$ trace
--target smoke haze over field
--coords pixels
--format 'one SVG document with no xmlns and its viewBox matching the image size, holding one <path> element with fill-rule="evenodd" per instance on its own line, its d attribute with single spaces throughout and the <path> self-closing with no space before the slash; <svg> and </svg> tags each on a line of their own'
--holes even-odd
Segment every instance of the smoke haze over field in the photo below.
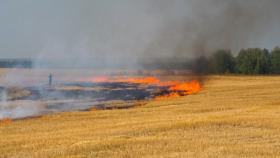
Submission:
<svg viewBox="0 0 280 158">
<path fill-rule="evenodd" d="M 231 49 L 235 53 L 242 48 L 255 47 L 265 47 L 270 49 L 280 44 L 280 0 L 0 0 L 0 58 L 16 58 L 35 59 L 34 67 L 61 68 L 78 68 L 77 72 L 68 74 L 56 69 L 5 70 L 0 76 L 0 94 L 0 119 L 7 117 L 16 118 L 39 114 L 44 110 L 48 103 L 26 102 L 19 103 L 7 98 L 7 89 L 15 86 L 25 89 L 29 83 L 39 87 L 38 94 L 48 96 L 47 92 L 39 88 L 46 86 L 48 74 L 53 73 L 55 81 L 71 81 L 80 77 L 84 77 L 80 68 L 85 67 L 96 68 L 84 73 L 90 76 L 98 71 L 104 73 L 104 66 L 109 73 L 114 72 L 111 68 L 125 68 L 150 69 L 167 66 L 176 67 L 177 63 L 187 63 L 188 59 L 202 55 L 207 55 L 218 49 Z M 61 98 L 65 98 L 64 94 L 54 94 Z M 16 94 L 27 92 L 20 89 Z M 182 69 L 186 69 L 185 64 Z M 18 63 L 9 61 L 11 63 Z"/>
<path fill-rule="evenodd" d="M 57 62 L 63 64 L 69 63 L 71 64 L 82 65 L 86 63 L 95 61 L 107 65 L 112 65 L 123 62 L 138 63 L 148 60 L 168 58 L 179 58 L 186 57 L 190 58 L 194 56 L 208 53 L 220 48 L 231 49 L 235 52 L 241 48 L 254 47 L 262 47 L 271 48 L 280 44 L 280 31 L 278 30 L 280 23 L 280 0 L 274 0 L 163 0 L 53 0 L 0 0 L 0 18 L 1 22 L 0 33 L 0 52 L 1 58 L 30 58 L 42 60 L 65 59 L 65 63 Z"/>
</svg>

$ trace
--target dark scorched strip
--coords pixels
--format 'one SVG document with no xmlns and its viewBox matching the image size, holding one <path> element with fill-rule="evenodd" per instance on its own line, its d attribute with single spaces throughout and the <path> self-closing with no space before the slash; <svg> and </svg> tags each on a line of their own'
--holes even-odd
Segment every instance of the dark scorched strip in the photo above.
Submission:
<svg viewBox="0 0 280 158">
<path fill-rule="evenodd" d="M 119 100 L 126 100 L 124 101 L 133 100 L 141 100 L 153 98 L 153 92 L 159 87 L 155 86 L 140 86 L 139 84 L 121 83 L 67 83 L 65 84 L 57 85 L 60 87 L 65 87 L 72 86 L 84 88 L 89 88 L 102 87 L 102 90 L 83 90 L 79 89 L 67 90 L 56 89 L 51 87 L 46 86 L 34 87 L 27 87 L 26 90 L 30 91 L 32 95 L 25 97 L 19 99 L 23 100 L 50 100 L 75 99 L 73 100 L 80 99 L 78 100 L 85 99 L 96 99 L 100 101 Z"/>
</svg>

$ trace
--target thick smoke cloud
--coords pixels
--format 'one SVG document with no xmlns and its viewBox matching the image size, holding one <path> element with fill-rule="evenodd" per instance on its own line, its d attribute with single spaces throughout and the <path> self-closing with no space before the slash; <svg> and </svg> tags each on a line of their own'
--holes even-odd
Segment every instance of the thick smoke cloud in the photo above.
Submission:
<svg viewBox="0 0 280 158">
<path fill-rule="evenodd" d="M 185 6 L 190 5 L 191 14 L 180 19 L 176 19 L 168 23 L 159 31 L 157 39 L 151 43 L 150 47 L 148 47 L 147 52 L 163 52 L 168 56 L 173 57 L 186 57 L 194 55 L 203 55 L 208 54 L 218 49 L 230 49 L 236 52 L 242 48 L 253 47 L 266 47 L 270 48 L 279 45 L 279 40 L 275 40 L 275 37 L 280 35 L 276 30 L 280 23 L 279 17 L 280 13 L 279 9 L 280 1 L 274 0 L 263 1 L 259 0 L 249 0 L 245 1 L 239 0 L 211 0 L 205 1 L 200 0 L 196 1 L 184 1 L 186 2 Z M 160 54 L 155 53 L 155 58 Z"/>
<path fill-rule="evenodd" d="M 110 66 L 118 65 L 119 63 L 140 64 L 147 60 L 167 58 L 187 58 L 211 52 L 216 49 L 224 48 L 236 51 L 245 47 L 264 47 L 271 48 L 279 44 L 279 40 L 280 34 L 278 30 L 280 22 L 279 18 L 280 12 L 278 8 L 280 4 L 278 0 L 190 0 L 175 0 L 171 1 L 167 0 L 122 0 L 118 1 L 108 0 L 55 0 L 45 1 L 31 0 L 21 1 L 18 0 L 14 1 L 2 1 L 0 12 L 1 24 L 0 51 L 3 57 L 18 57 L 33 58 L 41 60 L 52 60 L 52 64 L 85 66 L 91 64 Z"/>
</svg>

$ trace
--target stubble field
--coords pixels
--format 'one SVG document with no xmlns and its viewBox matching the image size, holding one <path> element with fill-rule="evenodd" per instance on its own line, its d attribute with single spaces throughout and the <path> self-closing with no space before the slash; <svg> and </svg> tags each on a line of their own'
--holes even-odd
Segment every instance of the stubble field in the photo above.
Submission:
<svg viewBox="0 0 280 158">
<path fill-rule="evenodd" d="M 171 99 L 150 101 L 145 105 L 129 109 L 109 110 L 96 110 L 80 112 L 67 112 L 42 116 L 42 117 L 11 121 L 1 121 L 0 126 L 0 157 L 77 157 L 156 157 L 154 158 L 163 157 L 280 157 L 280 76 L 209 76 L 205 81 L 203 89 L 200 93 L 179 98 Z"/>
</svg>

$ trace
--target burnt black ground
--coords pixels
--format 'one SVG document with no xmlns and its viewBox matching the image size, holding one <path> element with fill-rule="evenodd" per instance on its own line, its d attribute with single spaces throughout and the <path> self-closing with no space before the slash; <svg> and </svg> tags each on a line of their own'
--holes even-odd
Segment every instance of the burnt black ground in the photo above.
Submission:
<svg viewBox="0 0 280 158">
<path fill-rule="evenodd" d="M 51 100 L 58 100 L 65 99 L 63 100 L 72 99 L 95 99 L 100 101 L 119 100 L 126 100 L 124 101 L 133 100 L 140 100 L 149 99 L 153 97 L 153 93 L 160 87 L 156 86 L 152 86 L 127 83 L 109 83 L 111 82 L 103 83 L 87 83 L 78 82 L 74 83 L 67 83 L 58 85 L 50 86 L 26 87 L 25 89 L 31 92 L 31 96 L 20 98 L 18 99 L 25 100 L 44 100 L 42 101 Z M 81 87 L 79 90 L 75 89 L 72 90 L 56 89 L 56 87 L 68 87 L 70 86 Z M 96 87 L 101 87 L 101 90 L 83 90 L 82 88 L 94 88 Z"/>
<path fill-rule="evenodd" d="M 152 99 L 156 96 L 169 93 L 168 87 L 161 87 L 154 85 L 146 85 L 130 83 L 122 83 L 108 82 L 100 83 L 78 82 L 73 82 L 69 83 L 64 83 L 56 84 L 51 86 L 47 85 L 34 86 L 30 87 L 22 87 L 20 88 L 30 92 L 30 95 L 11 99 L 6 99 L 9 98 L 5 96 L 6 100 L 1 102 L 0 107 L 2 118 L 15 118 L 15 119 L 41 115 L 46 114 L 67 111 L 82 111 L 87 110 L 92 108 L 101 109 L 130 108 L 134 106 L 136 101 L 143 101 Z M 4 92 L 9 88 L 5 87 L 0 87 L 1 97 L 2 99 L 4 95 L 8 95 Z M 116 105 L 110 103 L 115 101 L 120 101 L 124 104 L 120 105 Z"/>
</svg>

